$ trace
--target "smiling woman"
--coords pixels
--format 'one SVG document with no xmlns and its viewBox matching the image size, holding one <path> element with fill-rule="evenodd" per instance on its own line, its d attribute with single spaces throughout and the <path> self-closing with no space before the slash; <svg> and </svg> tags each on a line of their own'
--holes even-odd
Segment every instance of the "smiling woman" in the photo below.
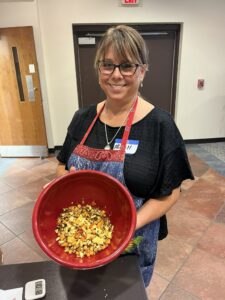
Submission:
<svg viewBox="0 0 225 300">
<path fill-rule="evenodd" d="M 106 109 L 101 116 L 102 121 L 111 120 L 116 115 L 115 123 L 111 123 L 112 126 L 117 126 L 123 119 L 127 112 L 131 107 L 133 102 L 136 98 L 139 87 L 143 81 L 148 63 L 147 59 L 148 57 L 148 51 L 143 39 L 137 31 L 130 27 L 126 27 L 127 33 L 124 35 L 124 26 L 122 25 L 115 28 L 110 28 L 106 33 L 104 37 L 100 42 L 97 51 L 94 65 L 99 77 L 99 83 L 102 89 L 105 93 L 107 97 L 107 107 L 111 106 L 111 109 Z M 113 100 L 120 101 L 119 112 L 117 108 L 118 104 Z M 107 116 L 107 110 L 113 112 L 114 116 L 112 114 Z"/>
<path fill-rule="evenodd" d="M 142 236 L 141 242 L 133 251 L 139 258 L 139 262 L 145 286 L 148 286 L 152 276 L 157 249 L 157 241 L 167 236 L 167 227 L 165 214 L 176 202 L 180 193 L 180 186 L 183 180 L 189 178 L 193 179 L 183 140 L 171 116 L 166 112 L 144 100 L 139 91 L 148 69 L 148 52 L 144 41 L 140 34 L 133 28 L 123 25 L 118 25 L 107 30 L 99 43 L 94 65 L 97 73 L 100 86 L 106 96 L 106 100 L 76 112 L 68 128 L 68 132 L 61 151 L 58 156 L 59 163 L 58 174 L 62 175 L 72 169 L 76 171 L 81 170 L 96 170 L 109 174 L 115 178 L 129 190 L 136 207 L 136 227 L 135 236 Z"/>
</svg>

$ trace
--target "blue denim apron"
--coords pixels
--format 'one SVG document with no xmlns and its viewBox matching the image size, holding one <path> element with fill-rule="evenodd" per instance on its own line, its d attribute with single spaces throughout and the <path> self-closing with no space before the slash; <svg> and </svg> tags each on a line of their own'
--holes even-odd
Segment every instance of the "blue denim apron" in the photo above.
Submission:
<svg viewBox="0 0 225 300">
<path fill-rule="evenodd" d="M 97 119 L 100 115 L 104 107 L 104 105 L 100 111 L 95 117 L 88 129 L 79 145 L 76 146 L 68 161 L 68 168 L 75 167 L 76 170 L 94 170 L 106 173 L 112 176 L 121 182 L 126 187 L 123 170 L 124 170 L 124 164 L 126 145 L 129 135 L 133 119 L 137 104 L 137 99 L 128 117 L 123 136 L 120 150 L 111 150 L 97 149 L 85 146 L 84 144 Z M 139 256 L 139 263 L 145 286 L 148 286 L 152 276 L 156 254 L 160 220 L 158 219 L 135 231 L 135 236 L 142 236 L 142 242 L 134 249 L 134 253 Z M 144 198 L 139 198 L 133 195 L 132 195 L 137 210 L 144 204 Z"/>
</svg>

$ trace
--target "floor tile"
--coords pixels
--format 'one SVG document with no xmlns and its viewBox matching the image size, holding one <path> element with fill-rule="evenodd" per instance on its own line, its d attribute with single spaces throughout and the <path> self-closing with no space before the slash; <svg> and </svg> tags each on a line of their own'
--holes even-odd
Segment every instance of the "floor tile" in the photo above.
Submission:
<svg viewBox="0 0 225 300">
<path fill-rule="evenodd" d="M 11 167 L 15 163 L 16 159 L 12 158 L 9 159 L 0 157 L 0 177 L 5 175 L 5 174 Z"/>
<path fill-rule="evenodd" d="M 39 179 L 30 183 L 26 184 L 22 186 L 17 189 L 20 193 L 21 192 L 26 196 L 33 200 L 36 200 L 38 196 L 41 192 L 43 190 L 43 186 L 47 184 L 50 181 L 44 178 L 39 178 Z"/>
<path fill-rule="evenodd" d="M 4 216 L 0 216 L 0 220 L 3 224 L 17 235 L 25 231 L 29 228 L 30 229 L 32 225 L 32 213 L 34 205 L 34 201 L 29 203 L 8 213 L 3 215 Z"/>
<path fill-rule="evenodd" d="M 50 161 L 46 159 L 43 164 L 30 168 L 30 171 L 34 174 L 40 177 L 44 177 L 52 175 L 56 176 L 56 174 L 57 164 L 55 162 L 51 161 Z"/>
<path fill-rule="evenodd" d="M 207 164 L 199 158 L 194 154 L 189 154 L 189 159 L 192 171 L 194 175 L 195 176 L 199 177 L 201 176 L 209 169 L 209 165 Z"/>
<path fill-rule="evenodd" d="M 177 286 L 174 284 L 170 284 L 165 291 L 160 299 L 161 300 L 201 300 L 200 298 L 194 295 L 193 295 Z"/>
<path fill-rule="evenodd" d="M 216 143 L 205 143 L 199 144 L 201 148 L 205 149 L 207 151 L 224 162 L 225 162 L 225 142 L 218 142 Z"/>
<path fill-rule="evenodd" d="M 29 197 L 26 196 L 21 192 L 15 189 L 5 193 L 0 194 L 0 216 L 14 209 L 22 206 L 32 201 Z"/>
<path fill-rule="evenodd" d="M 155 268 L 155 272 L 165 279 L 169 281 L 171 280 L 183 264 L 184 262 L 190 254 L 192 250 L 192 246 L 189 245 L 184 243 L 173 237 L 169 234 L 167 238 L 163 240 L 158 243 L 158 250 Z"/>
<path fill-rule="evenodd" d="M 29 170 L 33 167 L 41 165 L 45 163 L 45 160 L 40 158 L 28 158 L 30 159 L 24 158 L 17 158 L 14 164 L 15 164 L 17 168 L 19 167 L 24 169 Z"/>
<path fill-rule="evenodd" d="M 169 282 L 161 277 L 155 272 L 154 272 L 149 286 L 146 288 L 146 292 L 149 299 L 152 300 L 158 300 L 162 294 L 165 290 L 169 283 Z"/>
<path fill-rule="evenodd" d="M 0 181 L 0 194 L 7 192 L 13 189 L 14 188 L 10 186 L 4 182 Z"/>
<path fill-rule="evenodd" d="M 224 196 L 224 203 L 225 201 L 225 177 L 220 174 L 212 169 L 209 169 L 202 177 L 202 179 L 204 179 L 208 185 L 212 185 L 222 192 Z"/>
<path fill-rule="evenodd" d="M 50 156 L 47 158 L 48 160 L 53 162 L 57 164 L 58 166 L 58 161 L 55 155 L 51 156 Z"/>
<path fill-rule="evenodd" d="M 56 174 L 52 174 L 48 176 L 45 176 L 45 180 L 46 178 L 49 182 L 55 179 L 56 178 Z"/>
<path fill-rule="evenodd" d="M 215 218 L 215 221 L 219 223 L 224 223 L 225 225 L 225 204 L 224 204 L 219 211 Z"/>
<path fill-rule="evenodd" d="M 182 208 L 179 204 L 182 199 L 167 213 L 167 219 L 169 231 L 170 235 L 176 238 L 181 242 L 194 246 L 200 238 L 204 233 L 208 226 L 210 225 L 211 221 L 210 219 L 196 212 L 186 209 Z"/>
<path fill-rule="evenodd" d="M 5 243 L 14 238 L 15 238 L 15 235 L 7 228 L 0 222 L 0 245 L 1 245 Z"/>
<path fill-rule="evenodd" d="M 4 166 L 0 168 L 0 177 L 1 179 L 7 176 L 10 176 L 15 174 L 16 173 L 24 171 L 25 169 L 22 167 L 17 166 L 17 165 L 15 162 L 17 161 L 13 159 L 13 163 L 9 164 L 5 164 Z M 1 165 L 1 160 L 3 159 L 0 159 L 0 167 Z"/>
<path fill-rule="evenodd" d="M 21 233 L 18 237 L 23 241 L 31 248 L 37 253 L 41 256 L 46 260 L 47 260 L 51 259 L 45 255 L 45 254 L 41 249 L 37 243 L 35 239 L 31 228 L 28 228 L 25 232 Z"/>
<path fill-rule="evenodd" d="M 211 225 L 207 230 L 204 235 L 198 243 L 197 246 L 200 249 L 217 256 L 221 258 L 221 259 L 225 259 L 225 224 L 211 224 Z"/>
<path fill-rule="evenodd" d="M 2 181 L 11 186 L 15 188 L 29 183 L 37 180 L 41 177 L 36 174 L 34 174 L 27 170 L 23 169 L 17 169 L 19 170 L 15 170 L 3 177 L 2 176 Z"/>
<path fill-rule="evenodd" d="M 192 294 L 195 295 L 201 299 L 214 300 L 224 300 L 225 282 L 225 261 L 217 257 L 199 249 L 195 249 L 176 276 L 173 280 L 173 283 L 179 286 L 183 289 Z"/>
<path fill-rule="evenodd" d="M 211 151 L 211 153 L 207 151 L 202 147 L 202 144 L 187 144 L 186 147 L 188 151 L 189 152 L 193 153 L 203 161 L 207 164 L 213 169 L 215 170 L 223 176 L 225 177 L 225 162 L 219 158 L 222 158 L 220 157 L 215 157 L 216 153 L 213 154 L 215 155 L 210 154 L 215 151 Z M 224 143 L 218 143 L 217 147 L 216 145 L 217 149 L 219 144 L 222 150 L 224 148 Z M 211 143 L 211 146 L 209 146 L 213 149 L 215 147 L 215 143 Z M 225 152 L 224 151 L 224 150 L 221 151 Z"/>
<path fill-rule="evenodd" d="M 32 262 L 43 261 L 44 259 L 34 251 L 18 238 L 14 238 L 14 239 L 8 242 L 1 246 L 1 249 L 3 253 L 3 264 L 12 264 L 23 263 Z"/>
<path fill-rule="evenodd" d="M 210 182 L 202 177 L 188 190 L 182 192 L 180 199 L 180 205 L 185 208 L 192 210 L 201 214 L 211 219 L 215 217 L 218 211 L 222 206 L 224 202 L 224 198 L 220 188 L 216 186 L 213 182 Z"/>
</svg>

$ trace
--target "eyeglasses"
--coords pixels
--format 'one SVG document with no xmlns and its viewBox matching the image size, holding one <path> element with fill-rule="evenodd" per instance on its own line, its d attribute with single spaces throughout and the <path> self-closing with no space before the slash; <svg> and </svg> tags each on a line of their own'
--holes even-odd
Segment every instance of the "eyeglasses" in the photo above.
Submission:
<svg viewBox="0 0 225 300">
<path fill-rule="evenodd" d="M 120 72 L 123 76 L 130 76 L 134 75 L 137 69 L 140 64 L 128 63 L 130 62 L 122 63 L 117 65 L 109 62 L 103 61 L 99 61 L 98 63 L 101 74 L 108 75 L 112 74 L 117 67 L 119 68 Z"/>
</svg>

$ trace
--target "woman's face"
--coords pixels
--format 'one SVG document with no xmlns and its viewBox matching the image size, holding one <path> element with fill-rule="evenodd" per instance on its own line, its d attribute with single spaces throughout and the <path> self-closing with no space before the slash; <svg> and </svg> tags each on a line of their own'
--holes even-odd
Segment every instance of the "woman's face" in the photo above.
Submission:
<svg viewBox="0 0 225 300">
<path fill-rule="evenodd" d="M 102 89 L 105 93 L 107 97 L 107 100 L 114 100 L 126 102 L 132 101 L 137 95 L 140 84 L 143 80 L 146 71 L 144 66 L 138 66 L 134 74 L 130 76 L 125 76 L 121 74 L 119 68 L 115 68 L 113 73 L 108 75 L 102 74 L 99 69 L 99 83 Z M 120 61 L 114 54 L 110 47 L 105 56 L 104 61 L 110 63 L 118 65 L 126 61 Z M 131 64 L 135 62 L 129 61 Z"/>
</svg>

